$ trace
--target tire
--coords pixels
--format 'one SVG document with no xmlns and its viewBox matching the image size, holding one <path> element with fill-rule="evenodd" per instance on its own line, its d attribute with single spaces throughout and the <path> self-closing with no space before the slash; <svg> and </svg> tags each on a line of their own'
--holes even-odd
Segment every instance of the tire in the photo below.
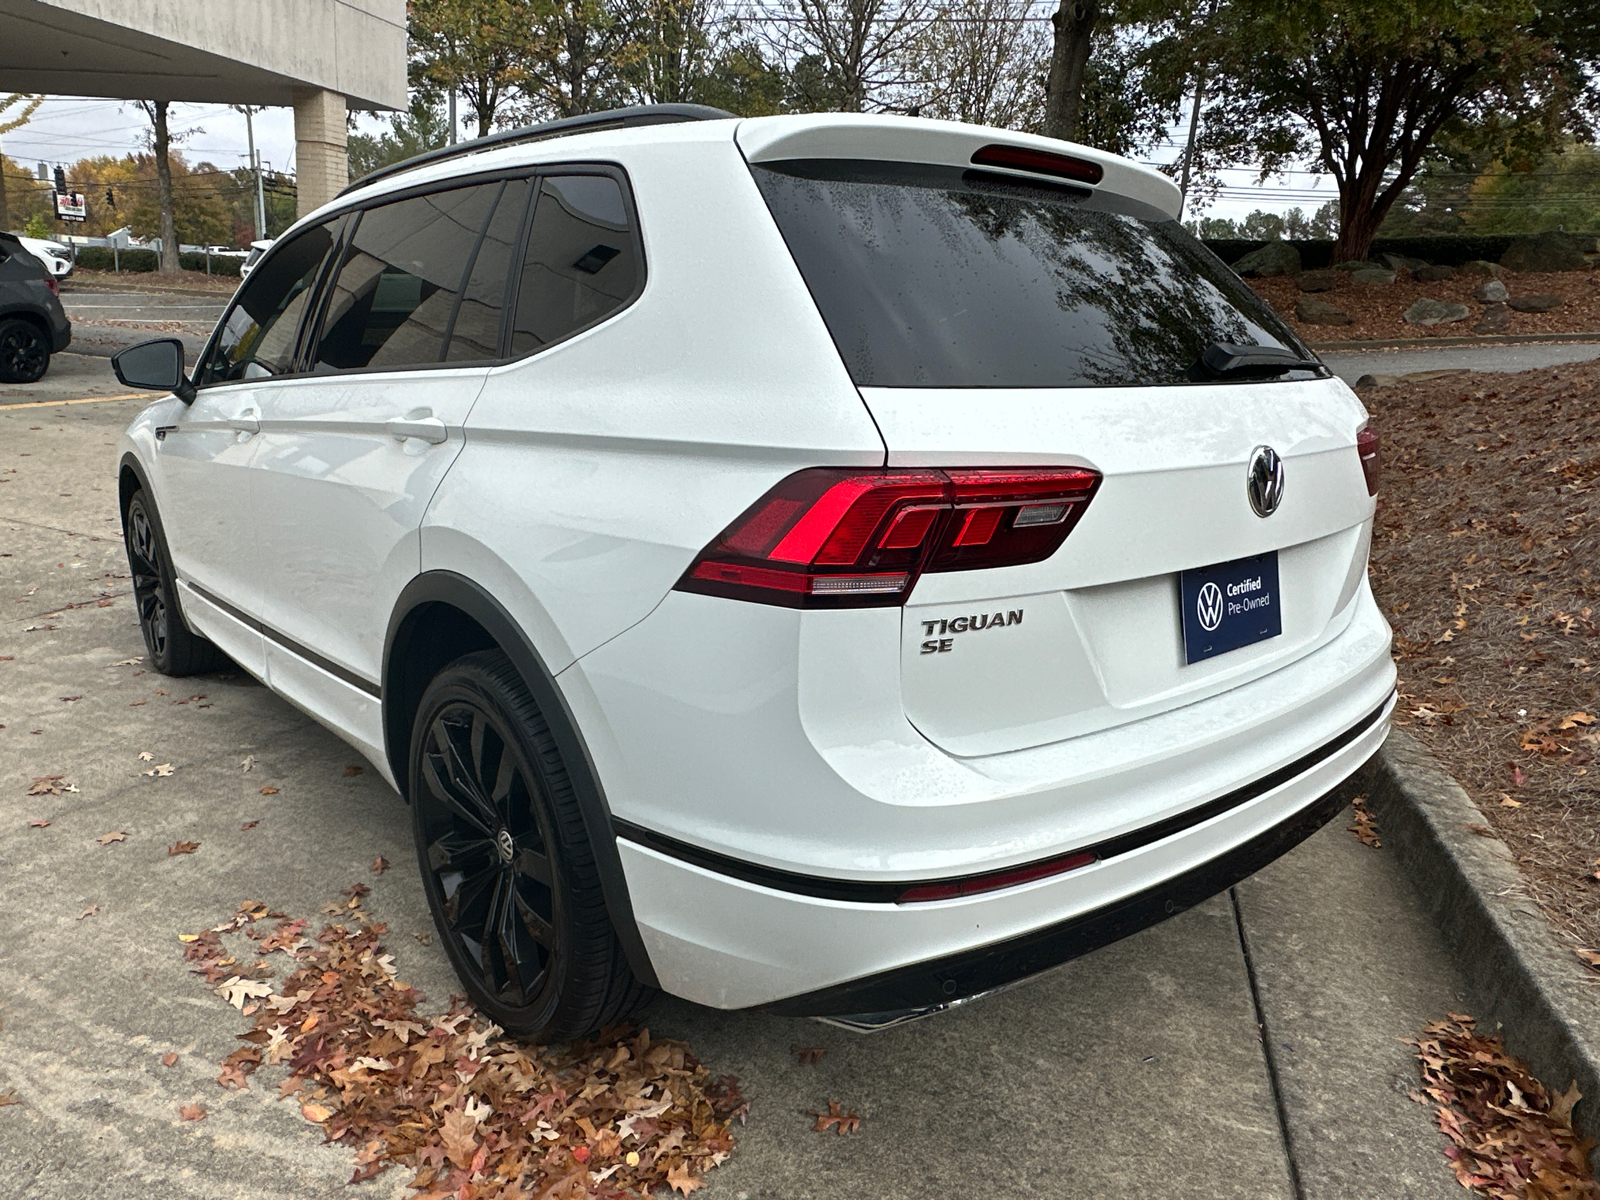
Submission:
<svg viewBox="0 0 1600 1200">
<path fill-rule="evenodd" d="M 31 384 L 42 378 L 48 369 L 51 355 L 50 341 L 46 333 L 34 322 L 23 318 L 10 318 L 0 321 L 0 382 L 11 384 Z"/>
<path fill-rule="evenodd" d="M 428 904 L 451 963 L 477 1009 L 508 1031 L 547 1044 L 585 1036 L 635 1011 L 653 993 L 634 979 L 611 925 L 587 836 L 565 765 L 544 716 L 506 656 L 497 650 L 472 653 L 446 666 L 425 689 L 414 723 L 408 769 L 415 839 Z"/>
<path fill-rule="evenodd" d="M 232 662 L 215 645 L 188 628 L 175 601 L 175 579 L 165 541 L 146 493 L 140 488 L 131 496 L 124 515 L 124 538 L 141 630 L 151 665 L 165 676 L 183 676 L 227 670 Z"/>
</svg>

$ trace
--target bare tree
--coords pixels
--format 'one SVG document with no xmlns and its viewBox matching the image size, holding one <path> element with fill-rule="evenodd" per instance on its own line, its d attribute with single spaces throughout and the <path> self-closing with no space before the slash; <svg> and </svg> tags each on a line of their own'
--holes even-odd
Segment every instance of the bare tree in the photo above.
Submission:
<svg viewBox="0 0 1600 1200">
<path fill-rule="evenodd" d="M 0 134 L 8 133 L 27 123 L 42 103 L 42 97 L 19 93 L 0 98 Z M 9 229 L 10 221 L 3 169 L 0 169 L 0 230 Z M 10 117 L 4 117 L 5 112 L 18 104 L 22 106 L 19 112 Z"/>
<path fill-rule="evenodd" d="M 1099 0 L 1061 0 L 1060 6 L 1051 19 L 1054 29 L 1053 49 L 1047 83 L 1043 132 L 1048 136 L 1075 141 L 1079 133 L 1085 75 L 1090 53 L 1092 32 L 1101 12 Z"/>
<path fill-rule="evenodd" d="M 1036 128 L 1041 123 L 1044 92 L 1041 82 L 1047 70 L 1051 47 L 1043 22 L 1030 19 L 1031 0 L 970 0 L 964 7 L 940 10 L 908 44 L 904 56 L 907 95 L 913 96 L 922 115 L 1015 129 Z"/>
<path fill-rule="evenodd" d="M 772 25 L 779 50 L 786 59 L 815 62 L 822 69 L 824 87 L 831 106 L 842 111 L 863 111 L 883 89 L 904 83 L 901 73 L 904 52 L 922 30 L 932 12 L 931 0 L 797 0 L 790 14 Z"/>
<path fill-rule="evenodd" d="M 626 82 L 629 100 L 636 103 L 650 104 L 695 102 L 702 84 L 712 69 L 719 40 L 717 25 L 718 10 L 714 0 L 623 0 L 620 17 L 629 26 L 636 48 Z"/>
<path fill-rule="evenodd" d="M 169 150 L 172 139 L 168 124 L 168 101 L 140 101 L 135 102 L 152 122 L 151 146 L 154 154 L 158 186 L 158 198 L 162 247 L 159 265 L 160 273 L 174 275 L 180 271 L 178 238 L 175 224 L 172 180 Z M 179 139 L 187 135 L 179 134 Z"/>
</svg>

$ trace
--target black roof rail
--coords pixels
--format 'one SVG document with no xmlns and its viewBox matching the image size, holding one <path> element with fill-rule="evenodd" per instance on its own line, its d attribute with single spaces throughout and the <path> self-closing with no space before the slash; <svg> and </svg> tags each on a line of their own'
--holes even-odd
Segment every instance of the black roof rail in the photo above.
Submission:
<svg viewBox="0 0 1600 1200">
<path fill-rule="evenodd" d="M 339 198 L 384 178 L 422 166 L 513 144 L 605 129 L 734 118 L 736 114 L 710 106 L 691 104 L 657 104 L 626 107 L 559 119 L 535 125 L 496 132 L 486 136 L 435 149 L 373 171 L 348 185 L 338 193 Z"/>
</svg>

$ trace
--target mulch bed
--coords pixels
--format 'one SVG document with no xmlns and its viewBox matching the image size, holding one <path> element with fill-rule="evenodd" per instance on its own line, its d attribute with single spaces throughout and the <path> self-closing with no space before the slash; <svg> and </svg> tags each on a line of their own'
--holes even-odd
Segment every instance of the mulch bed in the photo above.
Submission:
<svg viewBox="0 0 1600 1200">
<path fill-rule="evenodd" d="M 1600 605 L 1600 365 L 1593 362 L 1514 374 L 1472 374 L 1362 392 L 1381 440 L 1382 479 L 1371 560 L 1373 591 L 1395 630 L 1401 699 L 1395 720 L 1422 740 L 1464 786 L 1517 858 L 1533 898 L 1575 948 L 1600 948 Z M 1595 966 L 1600 955 L 1577 956 Z"/>
<path fill-rule="evenodd" d="M 1487 280 L 1482 276 L 1459 274 L 1455 279 L 1432 283 L 1417 283 L 1403 270 L 1391 285 L 1357 284 L 1343 271 L 1335 290 L 1313 294 L 1315 298 L 1332 304 L 1352 317 L 1355 323 L 1343 326 L 1310 324 L 1294 319 L 1295 302 L 1304 296 L 1293 278 L 1279 277 L 1247 281 L 1307 342 L 1472 336 L 1472 328 L 1485 306 L 1474 299 L 1474 290 Z M 1502 335 L 1600 332 L 1600 271 L 1543 273 L 1507 273 L 1502 279 L 1512 297 L 1550 293 L 1563 297 L 1563 306 L 1546 313 L 1512 313 Z M 1465 303 L 1473 314 L 1460 322 L 1425 327 L 1403 323 L 1400 315 L 1420 297 Z"/>
<path fill-rule="evenodd" d="M 175 275 L 165 275 L 158 272 L 110 271 L 89 269 L 79 267 L 65 282 L 65 290 L 71 291 L 74 284 L 89 284 L 127 289 L 147 287 L 163 288 L 180 287 L 185 289 L 213 291 L 223 295 L 231 295 L 241 282 L 237 275 L 208 274 L 204 271 L 182 270 Z"/>
</svg>

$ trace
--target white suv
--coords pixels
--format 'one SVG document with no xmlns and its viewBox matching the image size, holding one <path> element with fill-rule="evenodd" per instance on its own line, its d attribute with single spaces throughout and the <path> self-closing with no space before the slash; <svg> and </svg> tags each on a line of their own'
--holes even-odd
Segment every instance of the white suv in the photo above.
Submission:
<svg viewBox="0 0 1600 1200">
<path fill-rule="evenodd" d="M 877 115 L 747 118 L 676 106 L 581 118 L 438 151 L 363 180 L 280 238 L 242 286 L 187 380 L 177 342 L 146 343 L 119 356 L 124 383 L 173 391 L 137 417 L 121 443 L 121 499 L 143 630 L 154 664 L 172 675 L 214 669 L 225 655 L 360 750 L 411 804 L 422 874 L 445 947 L 474 1000 L 502 1026 L 548 1041 L 588 1032 L 660 988 L 702 1004 L 884 1025 L 1011 984 L 1210 897 L 1303 839 L 1343 805 L 1336 788 L 1381 745 L 1394 692 L 1389 632 L 1366 583 L 1377 453 L 1361 404 L 1243 283 L 1177 225 L 1178 191 L 1163 175 L 1099 151 L 1008 131 Z"/>
</svg>

